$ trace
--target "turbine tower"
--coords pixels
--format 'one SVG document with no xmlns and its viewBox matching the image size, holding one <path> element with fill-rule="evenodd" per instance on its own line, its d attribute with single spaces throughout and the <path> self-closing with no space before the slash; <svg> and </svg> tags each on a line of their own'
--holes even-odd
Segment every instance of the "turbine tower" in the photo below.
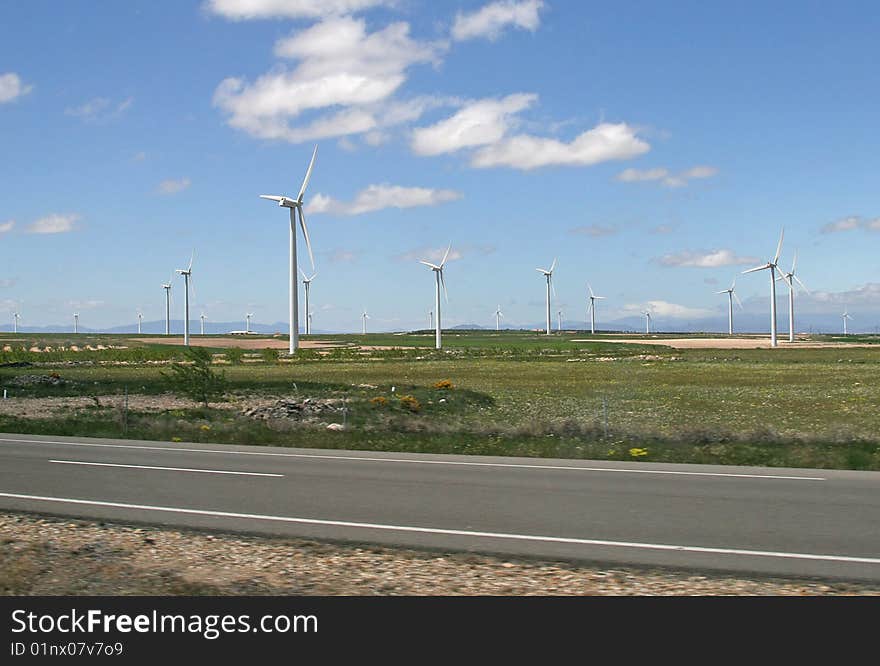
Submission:
<svg viewBox="0 0 880 666">
<path fill-rule="evenodd" d="M 204 336 L 205 332 L 205 327 L 204 329 L 206 317 L 203 312 L 201 315 L 200 313 L 200 335 Z"/>
<path fill-rule="evenodd" d="M 450 243 L 439 265 L 421 260 L 419 262 L 429 267 L 434 272 L 436 285 L 435 302 L 435 310 L 436 314 L 435 327 L 435 349 L 441 349 L 441 332 L 442 328 L 441 319 L 441 284 L 447 304 L 448 302 L 448 294 L 446 288 L 443 270 L 451 248 L 451 243 Z"/>
<path fill-rule="evenodd" d="M 844 335 L 848 335 L 847 326 L 847 320 L 850 319 L 854 319 L 848 313 L 846 309 L 842 315 L 843 323 L 843 333 Z"/>
<path fill-rule="evenodd" d="M 770 299 L 771 315 L 771 347 L 778 347 L 777 334 L 776 297 L 776 272 L 784 235 L 784 230 L 783 228 L 779 241 L 774 258 L 763 265 L 743 271 L 743 274 L 757 271 L 770 270 L 771 301 Z"/>
<path fill-rule="evenodd" d="M 78 322 L 79 316 L 78 312 L 73 314 L 74 320 L 74 333 L 77 334 L 78 332 Z"/>
<path fill-rule="evenodd" d="M 172 285 L 173 272 L 171 276 L 168 283 L 163 283 L 162 286 L 165 291 L 166 309 L 166 317 L 165 336 L 170 335 L 170 302 L 171 300 L 170 293 Z"/>
<path fill-rule="evenodd" d="M 546 334 L 551 335 L 551 298 L 552 278 L 552 274 L 555 268 L 556 262 L 555 257 L 552 264 L 549 269 L 536 268 L 536 270 L 544 275 L 546 279 Z M 553 287 L 554 292 L 555 294 L 555 287 Z"/>
<path fill-rule="evenodd" d="M 189 284 L 192 273 L 192 267 L 194 256 L 194 251 L 193 251 L 189 265 L 187 269 L 177 269 L 176 272 L 184 277 L 185 285 L 184 304 L 185 302 L 184 325 L 184 345 L 189 347 Z"/>
<path fill-rule="evenodd" d="M 429 328 L 429 330 L 433 328 L 433 309 L 428 312 L 429 324 L 428 330 Z"/>
<path fill-rule="evenodd" d="M 563 312 L 562 310 L 558 310 L 557 315 L 557 332 L 561 332 L 562 328 Z"/>
<path fill-rule="evenodd" d="M 588 289 L 590 293 L 589 302 L 589 309 L 590 320 L 591 334 L 595 334 L 595 316 L 596 306 L 595 301 L 604 299 L 607 297 L 597 296 L 595 295 L 590 285 L 588 284 Z"/>
<path fill-rule="evenodd" d="M 17 333 L 18 328 L 18 324 L 21 316 L 19 312 L 13 312 L 13 319 L 14 333 Z"/>
<path fill-rule="evenodd" d="M 309 304 L 310 285 L 318 273 L 314 272 L 311 277 L 307 277 L 305 273 L 300 269 L 303 280 L 302 280 L 304 287 L 305 307 L 304 311 L 308 314 L 306 321 L 305 332 L 307 334 L 311 334 L 311 312 Z"/>
<path fill-rule="evenodd" d="M 246 326 L 245 333 L 248 334 L 250 333 L 250 321 L 254 314 L 250 313 L 246 313 Z"/>
<path fill-rule="evenodd" d="M 142 324 L 143 314 L 139 311 L 137 312 L 138 324 L 138 334 L 140 335 L 142 331 Z"/>
<path fill-rule="evenodd" d="M 496 331 L 500 331 L 500 320 L 503 316 L 503 312 L 502 314 L 500 303 L 497 307 L 495 314 L 496 320 Z"/>
<path fill-rule="evenodd" d="M 733 300 L 735 299 L 741 310 L 744 308 L 735 293 L 735 278 L 732 285 L 729 289 L 716 292 L 716 294 L 727 294 L 729 301 L 728 316 L 729 314 L 729 335 L 733 335 Z"/>
<path fill-rule="evenodd" d="M 795 342 L 794 327 L 794 303 L 795 281 L 799 284 L 801 288 L 809 294 L 809 291 L 795 273 L 797 258 L 797 252 L 795 252 L 793 263 L 790 271 L 781 275 L 776 279 L 785 281 L 789 288 L 789 342 Z"/>
<path fill-rule="evenodd" d="M 296 219 L 298 213 L 300 226 L 306 243 L 313 271 L 315 264 L 309 237 L 303 213 L 303 197 L 312 173 L 316 157 L 317 149 L 316 145 L 308 168 L 298 196 L 295 200 L 285 196 L 267 195 L 260 195 L 261 198 L 276 201 L 280 207 L 286 207 L 290 209 L 289 252 L 289 353 L 293 354 L 299 347 L 298 314 L 298 288 L 297 284 Z"/>
<path fill-rule="evenodd" d="M 365 309 L 361 315 L 362 319 L 362 333 L 366 335 L 366 321 L 370 318 Z"/>
<path fill-rule="evenodd" d="M 652 319 L 650 311 L 647 310 L 642 312 L 643 316 L 644 314 L 646 318 L 646 335 L 650 335 L 650 329 L 651 319 Z"/>
</svg>

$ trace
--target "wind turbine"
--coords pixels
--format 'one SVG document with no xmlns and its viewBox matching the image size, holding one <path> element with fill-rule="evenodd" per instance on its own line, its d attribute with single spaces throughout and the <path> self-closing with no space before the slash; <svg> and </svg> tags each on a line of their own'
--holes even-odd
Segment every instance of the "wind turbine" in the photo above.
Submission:
<svg viewBox="0 0 880 666">
<path fill-rule="evenodd" d="M 194 256 L 194 251 L 193 251 L 189 265 L 187 269 L 177 269 L 176 272 L 184 277 L 185 285 L 185 290 L 184 299 L 185 305 L 184 328 L 184 345 L 189 347 L 189 283 L 192 273 L 192 267 Z"/>
<path fill-rule="evenodd" d="M 500 331 L 500 320 L 503 316 L 503 312 L 502 314 L 500 303 L 497 307 L 495 314 L 496 320 L 496 331 Z"/>
<path fill-rule="evenodd" d="M 78 312 L 73 314 L 74 320 L 74 333 L 77 334 L 78 332 L 78 322 L 79 316 Z"/>
<path fill-rule="evenodd" d="M 138 324 L 138 332 L 139 336 L 141 334 L 142 324 L 143 314 L 139 311 L 137 312 Z"/>
<path fill-rule="evenodd" d="M 771 311 L 771 347 L 778 347 L 777 336 L 776 297 L 776 274 L 775 272 L 778 267 L 778 262 L 784 235 L 784 228 L 781 233 L 779 241 L 774 258 L 763 265 L 743 271 L 743 274 L 753 272 L 765 270 L 769 269 L 770 273 L 771 299 L 770 303 Z"/>
<path fill-rule="evenodd" d="M 733 335 L 733 300 L 735 299 L 740 308 L 743 309 L 742 303 L 736 295 L 735 292 L 735 278 L 732 285 L 729 289 L 716 292 L 716 294 L 728 294 L 729 302 L 729 335 Z"/>
<path fill-rule="evenodd" d="M 650 334 L 650 329 L 651 319 L 652 319 L 650 311 L 647 310 L 642 312 L 643 316 L 644 314 L 646 318 L 646 335 Z"/>
<path fill-rule="evenodd" d="M 366 321 L 370 318 L 365 309 L 361 315 L 362 319 L 362 333 L 366 335 Z"/>
<path fill-rule="evenodd" d="M 451 243 L 450 243 L 439 265 L 421 260 L 419 262 L 429 267 L 434 272 L 436 284 L 435 303 L 436 320 L 435 329 L 435 349 L 441 349 L 441 332 L 442 328 L 441 321 L 441 285 L 448 304 L 448 293 L 446 289 L 443 271 L 451 248 Z"/>
<path fill-rule="evenodd" d="M 843 321 L 843 333 L 844 335 L 848 335 L 847 326 L 847 320 L 850 319 L 854 319 L 848 313 L 846 309 L 842 315 Z"/>
<path fill-rule="evenodd" d="M 563 312 L 562 310 L 558 310 L 557 315 L 557 331 L 561 333 L 562 327 Z"/>
<path fill-rule="evenodd" d="M 162 286 L 165 291 L 166 309 L 166 318 L 165 335 L 170 335 L 170 303 L 171 299 L 170 292 L 172 287 L 173 271 L 168 283 L 163 283 Z"/>
<path fill-rule="evenodd" d="M 552 264 L 549 269 L 536 268 L 536 270 L 544 275 L 546 279 L 546 334 L 551 335 L 551 292 L 552 274 L 555 268 L 556 262 L 555 257 Z"/>
<path fill-rule="evenodd" d="M 429 330 L 434 327 L 433 326 L 433 310 L 428 311 L 429 325 Z"/>
<path fill-rule="evenodd" d="M 13 312 L 13 319 L 14 333 L 17 333 L 18 325 L 21 315 L 17 312 Z"/>
<path fill-rule="evenodd" d="M 205 330 L 204 326 L 205 326 L 206 315 L 203 313 L 201 314 L 200 315 L 200 335 L 204 335 L 205 334 Z"/>
<path fill-rule="evenodd" d="M 253 316 L 253 313 L 246 313 L 246 328 L 245 333 L 248 334 L 250 333 L 250 321 Z"/>
<path fill-rule="evenodd" d="M 305 329 L 305 334 L 311 334 L 311 312 L 309 306 L 309 301 L 310 285 L 318 273 L 314 272 L 311 277 L 307 277 L 305 273 L 300 269 L 303 280 L 305 301 L 305 312 L 307 313 L 307 317 Z"/>
<path fill-rule="evenodd" d="M 590 285 L 588 284 L 588 289 L 590 293 L 589 302 L 589 309 L 590 318 L 591 334 L 595 334 L 595 314 L 596 306 L 595 301 L 604 299 L 607 297 L 597 296 L 595 295 Z"/>
<path fill-rule="evenodd" d="M 296 217 L 298 212 L 300 225 L 307 247 L 313 271 L 315 264 L 309 237 L 303 213 L 303 197 L 312 173 L 316 157 L 317 149 L 316 145 L 308 168 L 298 196 L 295 200 L 285 196 L 267 195 L 260 195 L 261 198 L 277 201 L 280 207 L 290 208 L 289 258 L 289 353 L 293 354 L 299 347 L 298 316 L 298 288 L 296 282 L 297 278 L 296 225 Z"/>
<path fill-rule="evenodd" d="M 795 342 L 794 331 L 794 304 L 795 280 L 809 295 L 809 291 L 795 273 L 797 258 L 797 252 L 795 252 L 793 263 L 790 272 L 781 274 L 777 279 L 785 281 L 789 288 L 789 342 Z"/>
</svg>

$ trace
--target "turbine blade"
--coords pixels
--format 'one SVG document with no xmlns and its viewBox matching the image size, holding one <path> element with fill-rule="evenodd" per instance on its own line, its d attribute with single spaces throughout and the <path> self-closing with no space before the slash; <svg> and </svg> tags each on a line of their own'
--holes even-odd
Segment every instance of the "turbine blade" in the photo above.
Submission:
<svg viewBox="0 0 880 666">
<path fill-rule="evenodd" d="M 793 276 L 794 275 L 796 268 L 798 254 L 795 250 L 792 267 L 790 272 Z"/>
<path fill-rule="evenodd" d="M 444 254 L 443 258 L 440 263 L 440 267 L 442 268 L 445 264 L 451 249 L 451 243 L 450 243 L 447 248 L 446 252 Z"/>
<path fill-rule="evenodd" d="M 548 272 L 547 270 L 539 268 L 536 268 L 535 270 L 542 273 L 546 275 Z"/>
<path fill-rule="evenodd" d="M 549 270 L 550 273 L 552 273 L 555 268 L 557 261 L 557 260 L 558 259 L 554 258 L 553 262 Z"/>
<path fill-rule="evenodd" d="M 300 226 L 305 240 L 313 272 L 316 268 L 311 245 L 305 220 L 302 206 L 297 206 L 297 208 L 299 215 Z"/>
<path fill-rule="evenodd" d="M 315 163 L 317 150 L 318 147 L 316 143 L 313 153 L 309 166 L 300 190 L 297 201 L 302 204 L 303 197 L 312 173 L 313 168 Z"/>
<path fill-rule="evenodd" d="M 797 276 L 793 276 L 794 280 L 801 286 L 806 293 L 810 294 L 810 292 L 808 288 L 804 284 Z"/>
<path fill-rule="evenodd" d="M 444 273 L 442 269 L 439 272 L 440 278 L 446 302 L 448 303 L 449 302 L 448 295 L 447 286 L 446 288 L 445 282 Z"/>
<path fill-rule="evenodd" d="M 260 198 L 266 199 L 278 202 L 281 202 L 284 198 L 283 196 L 271 195 L 259 195 Z"/>
<path fill-rule="evenodd" d="M 742 274 L 744 274 L 758 271 L 765 270 L 770 268 L 770 264 L 766 264 L 761 266 L 753 268 L 748 270 L 742 271 Z"/>
<path fill-rule="evenodd" d="M 592 298 L 595 298 L 595 295 L 589 283 L 588 284 L 588 289 Z"/>
<path fill-rule="evenodd" d="M 554 282 L 551 276 L 550 281 L 550 285 L 554 300 L 557 300 L 557 295 Z"/>
<path fill-rule="evenodd" d="M 784 236 L 784 229 L 783 227 L 780 237 L 779 241 L 774 258 L 772 263 L 775 264 L 777 263 L 780 255 Z"/>
<path fill-rule="evenodd" d="M 420 263 L 429 267 L 433 269 L 440 270 L 441 267 L 431 263 L 420 259 L 418 263 Z"/>
<path fill-rule="evenodd" d="M 187 271 L 191 271 L 194 259 L 194 248 L 191 254 L 191 258 Z"/>
<path fill-rule="evenodd" d="M 736 292 L 731 292 L 731 294 L 739 306 L 741 310 L 745 308 L 743 306 L 738 296 L 734 293 Z"/>
</svg>

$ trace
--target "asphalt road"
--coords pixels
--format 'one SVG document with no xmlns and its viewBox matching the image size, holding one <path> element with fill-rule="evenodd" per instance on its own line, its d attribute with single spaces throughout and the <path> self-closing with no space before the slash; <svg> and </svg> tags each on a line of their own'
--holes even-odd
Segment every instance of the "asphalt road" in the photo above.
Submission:
<svg viewBox="0 0 880 666">
<path fill-rule="evenodd" d="M 603 562 L 621 565 L 657 565 L 699 570 L 880 581 L 880 473 L 820 470 L 378 453 L 0 434 L 0 508 L 82 517 L 280 535 Z"/>
</svg>

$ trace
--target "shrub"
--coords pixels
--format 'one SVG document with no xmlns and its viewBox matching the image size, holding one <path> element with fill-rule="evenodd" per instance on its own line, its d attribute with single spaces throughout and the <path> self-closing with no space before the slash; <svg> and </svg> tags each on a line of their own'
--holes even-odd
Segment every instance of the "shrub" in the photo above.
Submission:
<svg viewBox="0 0 880 666">
<path fill-rule="evenodd" d="M 439 381 L 434 384 L 434 388 L 440 390 L 452 390 L 454 387 L 453 383 L 448 379 L 444 379 Z"/>
<path fill-rule="evenodd" d="M 389 401 L 383 396 L 377 396 L 371 399 L 370 398 L 370 403 L 377 407 L 386 407 Z"/>
<path fill-rule="evenodd" d="M 413 396 L 409 395 L 402 395 L 399 399 L 400 405 L 404 408 L 412 412 L 419 412 L 421 409 L 421 405 L 419 401 Z"/>
<path fill-rule="evenodd" d="M 244 355 L 244 351 L 240 348 L 232 347 L 225 350 L 225 356 L 227 360 L 232 364 L 237 365 L 241 363 Z"/>
<path fill-rule="evenodd" d="M 278 353 L 276 349 L 266 347 L 261 352 L 262 359 L 266 363 L 276 363 L 278 360 Z"/>
<path fill-rule="evenodd" d="M 222 399 L 226 391 L 226 379 L 224 373 L 214 371 L 211 367 L 212 355 L 207 349 L 196 347 L 188 347 L 185 354 L 190 363 L 186 364 L 175 363 L 171 365 L 170 372 L 164 372 L 160 373 L 171 391 L 177 394 L 183 395 L 201 403 L 207 408 L 209 400 L 217 400 Z"/>
</svg>

